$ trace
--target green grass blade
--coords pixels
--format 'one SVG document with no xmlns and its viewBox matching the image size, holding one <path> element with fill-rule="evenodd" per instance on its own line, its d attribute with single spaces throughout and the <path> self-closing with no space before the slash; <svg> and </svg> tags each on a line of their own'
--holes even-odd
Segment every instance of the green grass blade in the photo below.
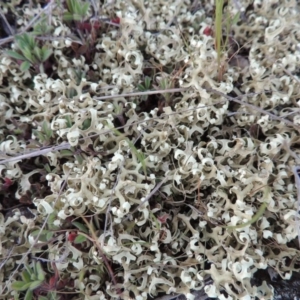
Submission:
<svg viewBox="0 0 300 300">
<path fill-rule="evenodd" d="M 240 12 L 237 12 L 233 18 L 232 17 L 231 25 L 233 25 L 237 23 L 240 18 Z"/>
<path fill-rule="evenodd" d="M 234 226 L 222 226 L 223 228 L 232 229 L 236 229 L 243 228 L 254 223 L 262 216 L 265 211 L 266 207 L 267 207 L 268 203 L 264 202 L 260 207 L 256 213 L 251 220 L 242 224 L 241 224 Z"/>
<path fill-rule="evenodd" d="M 221 54 L 221 49 L 222 31 L 222 19 L 223 3 L 224 5 L 223 0 L 216 0 L 215 22 L 215 41 L 217 50 L 218 60 L 218 65 L 220 68 Z"/>
</svg>

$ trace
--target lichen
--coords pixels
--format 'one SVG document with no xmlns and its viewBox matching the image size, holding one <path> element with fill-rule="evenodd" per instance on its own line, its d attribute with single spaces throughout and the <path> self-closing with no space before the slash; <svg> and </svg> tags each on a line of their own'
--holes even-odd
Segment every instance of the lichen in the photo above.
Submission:
<svg viewBox="0 0 300 300">
<path fill-rule="evenodd" d="M 256 272 L 271 267 L 286 281 L 300 268 L 295 243 L 298 236 L 297 200 L 292 168 L 299 163 L 299 65 L 299 16 L 295 1 L 239 1 L 240 9 L 232 0 L 225 9 L 231 17 L 241 11 L 240 19 L 232 25 L 229 35 L 230 49 L 222 55 L 222 80 L 215 49 L 213 5 L 210 1 L 196 8 L 183 1 L 118 1 L 93 3 L 85 20 L 63 20 L 68 7 L 50 0 L 49 34 L 37 40 L 53 50 L 53 54 L 41 73 L 35 66 L 21 72 L 19 59 L 10 58 L 5 50 L 0 50 L 0 172 L 2 181 L 0 222 L 1 288 L 3 297 L 13 298 L 16 294 L 10 283 L 20 277 L 17 269 L 38 259 L 48 265 L 49 278 L 56 267 L 60 275 L 56 286 L 59 292 L 77 293 L 74 299 L 118 299 L 121 291 L 123 299 L 143 299 L 163 293 L 181 293 L 193 300 L 192 290 L 204 290 L 208 296 L 220 299 L 272 299 L 275 291 L 265 282 L 253 287 L 251 280 Z M 34 16 L 42 11 L 40 4 L 1 3 L 0 8 L 6 17 L 9 10 L 13 12 L 18 32 L 25 29 Z M 22 216 L 17 210 L 11 215 L 5 212 L 18 203 L 36 209 L 35 217 Z M 34 149 L 49 150 L 34 156 L 29 152 Z M 203 281 L 208 275 L 213 280 L 208 286 Z M 10 49 L 17 51 L 17 44 L 12 40 Z M 35 294 L 48 295 L 45 291 L 34 290 Z M 67 145 L 57 151 L 52 147 Z"/>
</svg>

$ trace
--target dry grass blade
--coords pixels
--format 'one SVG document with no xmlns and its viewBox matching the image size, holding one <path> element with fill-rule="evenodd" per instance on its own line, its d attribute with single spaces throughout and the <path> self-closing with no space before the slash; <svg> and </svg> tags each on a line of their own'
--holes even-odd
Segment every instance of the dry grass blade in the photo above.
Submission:
<svg viewBox="0 0 300 300">
<path fill-rule="evenodd" d="M 114 99 L 120 97 L 132 97 L 137 96 L 150 95 L 168 93 L 172 93 L 181 92 L 187 89 L 185 88 L 174 88 L 172 89 L 168 89 L 151 91 L 139 92 L 130 93 L 126 94 L 115 95 L 107 96 L 96 97 L 95 99 L 97 100 L 101 100 Z"/>
<path fill-rule="evenodd" d="M 38 156 L 46 154 L 53 151 L 57 151 L 61 150 L 70 149 L 71 147 L 69 143 L 63 143 L 63 144 L 56 146 L 51 146 L 44 149 L 40 149 L 32 151 L 26 154 L 19 155 L 14 157 L 8 158 L 4 160 L 0 161 L 0 165 L 3 164 L 12 162 Z"/>
<path fill-rule="evenodd" d="M 239 99 L 252 96 L 257 94 L 253 93 L 249 94 L 244 94 L 237 97 L 232 97 L 225 94 L 219 91 L 212 89 L 207 89 L 207 91 L 217 94 L 223 97 L 228 100 L 247 106 L 263 114 L 269 115 L 273 119 L 281 121 L 288 125 L 293 127 L 300 132 L 300 128 L 292 122 L 283 118 L 284 117 L 279 117 L 271 113 L 256 106 Z M 9 158 L 0 161 L 0 165 L 3 164 L 38 156 L 46 154 L 53 151 L 57 151 L 71 148 L 70 143 L 66 142 L 56 146 L 54 145 L 50 146 L 45 149 L 41 149 L 35 150 L 29 153 L 19 155 Z M 156 94 L 160 94 L 168 92 L 178 92 L 186 89 L 169 89 L 167 90 L 150 91 L 144 92 L 140 92 L 110 96 L 106 96 L 95 98 L 98 100 L 110 99 L 120 97 L 126 97 L 144 95 Z M 104 131 L 100 134 L 106 134 L 114 130 L 118 130 L 126 128 L 136 124 L 140 124 L 158 119 L 162 119 L 164 117 L 175 115 L 189 111 L 196 110 L 198 107 L 193 107 L 193 108 L 175 112 L 170 114 L 165 113 L 158 117 L 150 118 L 146 120 L 137 121 L 127 125 L 122 126 L 109 130 Z M 89 138 L 99 136 L 99 134 L 89 136 Z M 213 106 L 218 103 L 210 105 L 206 105 L 205 107 Z M 84 138 L 81 138 L 80 141 L 84 141 Z M 204 108 L 200 105 L 199 108 Z"/>
<path fill-rule="evenodd" d="M 281 117 L 279 117 L 267 111 L 256 106 L 241 100 L 240 100 L 237 98 L 229 96 L 223 93 L 213 89 L 206 89 L 209 91 L 224 97 L 229 100 L 246 106 L 255 110 L 256 111 L 269 116 L 272 119 L 278 120 L 283 122 L 287 125 L 291 126 L 297 130 L 299 133 L 300 131 L 300 127 L 295 124 L 292 122 Z M 242 98 L 250 96 L 250 94 L 244 94 L 246 95 L 242 95 Z"/>
<path fill-rule="evenodd" d="M 101 257 L 103 260 L 111 278 L 115 286 L 116 286 L 118 294 L 121 295 L 122 293 L 119 288 L 117 288 L 117 282 L 114 275 L 113 271 L 109 263 L 107 258 L 103 252 L 100 245 L 98 241 L 98 239 L 93 229 L 90 224 L 84 216 L 81 217 L 89 229 L 93 239 L 93 241 L 97 248 Z"/>
<path fill-rule="evenodd" d="M 6 18 L 1 9 L 0 10 L 0 14 L 5 24 L 5 26 L 4 30 L 8 31 L 7 33 L 11 35 L 15 34 L 14 33 L 14 30 L 13 29 L 10 25 Z"/>
</svg>

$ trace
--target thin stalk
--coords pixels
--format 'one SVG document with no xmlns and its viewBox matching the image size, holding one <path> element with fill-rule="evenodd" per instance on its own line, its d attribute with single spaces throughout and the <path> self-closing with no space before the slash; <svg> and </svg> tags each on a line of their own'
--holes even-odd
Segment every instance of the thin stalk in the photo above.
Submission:
<svg viewBox="0 0 300 300">
<path fill-rule="evenodd" d="M 272 119 L 278 120 L 284 122 L 285 124 L 294 128 L 300 133 L 300 127 L 292 122 L 282 117 L 278 116 L 256 106 L 241 100 L 240 99 L 260 94 L 261 93 L 257 93 L 243 94 L 236 97 L 232 97 L 214 89 L 206 89 L 207 92 L 211 92 L 220 96 L 221 96 L 230 101 L 233 101 L 242 105 L 248 106 L 256 111 L 269 116 Z M 0 165 L 11 162 L 17 161 L 28 158 L 44 155 L 50 152 L 68 149 L 72 149 L 68 142 L 65 142 L 57 146 L 50 146 L 45 149 L 40 149 L 32 151 L 26 154 L 23 154 L 12 157 L 7 158 L 6 154 L 0 152 L 0 158 L 6 158 L 0 161 Z M 191 108 L 176 112 L 167 114 L 163 114 L 160 116 L 151 118 L 144 120 L 136 121 L 136 122 L 115 128 L 117 130 L 129 127 L 135 125 L 144 123 L 160 119 L 164 117 L 172 116 L 178 114 L 198 109 L 198 107 Z M 142 93 L 140 92 L 128 94 L 124 94 L 118 95 L 121 97 L 132 96 L 133 94 L 137 95 L 146 94 L 155 94 L 160 92 L 158 91 L 153 91 Z M 113 130 L 104 130 L 106 131 L 89 136 L 89 138 L 97 137 L 101 134 L 107 134 Z M 105 96 L 99 98 L 105 99 L 110 98 L 114 98 L 118 97 L 118 96 L 114 95 L 115 96 Z M 220 101 L 211 105 L 206 105 L 205 107 L 213 106 L 220 103 L 224 102 L 225 100 Z M 78 140 L 81 141 L 85 140 L 85 137 Z M 160 91 L 161 94 L 166 91 Z M 199 106 L 199 108 L 203 108 L 203 106 Z M 177 90 L 176 88 L 172 90 Z"/>
<path fill-rule="evenodd" d="M 243 228 L 256 222 L 262 216 L 265 211 L 265 210 L 267 207 L 268 203 L 264 202 L 265 203 L 262 203 L 260 207 L 256 213 L 251 220 L 248 221 L 244 223 L 234 226 L 222 226 L 223 228 L 230 229 L 236 229 Z"/>
<path fill-rule="evenodd" d="M 221 49 L 222 31 L 222 14 L 224 1 L 222 0 L 216 0 L 215 20 L 215 44 L 217 52 L 217 58 L 218 66 L 219 70 L 221 66 L 221 54 L 222 56 Z"/>
<path fill-rule="evenodd" d="M 117 282 L 116 280 L 113 272 L 107 258 L 103 252 L 100 245 L 98 241 L 98 239 L 91 225 L 84 216 L 81 216 L 81 217 L 86 224 L 92 236 L 94 244 L 95 244 L 98 250 L 100 255 L 103 260 L 106 267 L 113 282 L 117 289 L 117 291 L 120 296 L 122 293 L 119 288 L 117 288 Z M 79 233 L 82 235 L 88 238 L 88 236 L 82 233 Z M 90 237 L 89 239 L 91 240 Z"/>
<path fill-rule="evenodd" d="M 180 92 L 186 90 L 186 88 L 171 88 L 173 89 L 160 90 L 141 92 L 136 92 L 118 95 L 104 96 L 99 97 L 95 97 L 94 99 L 99 100 L 114 99 L 120 97 L 129 97 L 138 96 L 149 95 L 158 94 L 173 93 Z"/>
</svg>

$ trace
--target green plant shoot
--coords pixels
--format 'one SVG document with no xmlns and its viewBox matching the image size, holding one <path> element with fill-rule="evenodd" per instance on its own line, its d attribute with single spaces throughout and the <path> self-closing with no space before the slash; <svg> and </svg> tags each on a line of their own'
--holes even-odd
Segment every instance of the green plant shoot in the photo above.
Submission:
<svg viewBox="0 0 300 300">
<path fill-rule="evenodd" d="M 267 186 L 264 190 L 263 200 L 264 198 L 265 202 L 262 203 L 260 207 L 255 214 L 252 219 L 244 223 L 238 225 L 232 226 L 222 226 L 223 228 L 230 229 L 236 229 L 243 228 L 254 223 L 259 220 L 259 219 L 264 213 L 268 205 L 269 200 L 268 199 L 270 196 L 270 188 L 268 187 Z"/>
<path fill-rule="evenodd" d="M 236 13 L 232 18 L 228 11 L 226 14 L 226 34 L 225 41 L 223 41 L 223 36 L 222 32 L 223 26 L 223 14 L 224 0 L 216 0 L 215 2 L 216 6 L 215 13 L 215 45 L 217 53 L 217 61 L 219 72 L 219 80 L 221 80 L 222 76 L 222 72 L 221 59 L 223 55 L 223 53 L 227 51 L 228 49 L 230 30 L 232 25 L 236 23 L 239 19 L 240 15 L 240 12 Z M 229 2 L 228 0 L 228 5 L 226 6 L 229 6 Z"/>
<path fill-rule="evenodd" d="M 22 280 L 23 281 L 16 281 L 12 283 L 12 289 L 19 292 L 25 292 L 26 290 L 25 298 L 23 299 L 29 300 L 34 298 L 32 298 L 33 294 L 33 291 L 44 283 L 45 278 L 45 274 L 43 270 L 40 262 L 33 262 L 32 268 L 25 264 L 25 267 L 21 274 Z"/>
<path fill-rule="evenodd" d="M 19 51 L 7 50 L 6 53 L 9 56 L 18 60 L 23 61 L 20 66 L 20 70 L 24 71 L 28 70 L 32 66 L 36 67 L 39 66 L 40 73 L 44 73 L 43 63 L 52 55 L 52 51 L 45 46 L 39 47 L 35 39 L 33 34 L 24 33 L 24 34 L 16 36 L 15 39 Z"/>
<path fill-rule="evenodd" d="M 220 69 L 221 59 L 221 49 L 222 31 L 222 14 L 224 1 L 222 0 L 216 0 L 215 20 L 215 44 L 217 51 L 217 58 L 218 66 Z"/>
<path fill-rule="evenodd" d="M 63 15 L 63 19 L 66 21 L 83 21 L 88 15 L 88 11 L 90 6 L 91 5 L 87 2 L 84 3 L 78 0 L 67 0 L 66 3 L 67 3 L 68 11 L 68 12 Z"/>
<path fill-rule="evenodd" d="M 236 229 L 243 228 L 254 223 L 263 215 L 268 204 L 269 203 L 263 202 L 260 207 L 256 213 L 253 217 L 252 219 L 247 222 L 234 226 L 222 226 L 223 228 L 232 229 Z"/>
</svg>

